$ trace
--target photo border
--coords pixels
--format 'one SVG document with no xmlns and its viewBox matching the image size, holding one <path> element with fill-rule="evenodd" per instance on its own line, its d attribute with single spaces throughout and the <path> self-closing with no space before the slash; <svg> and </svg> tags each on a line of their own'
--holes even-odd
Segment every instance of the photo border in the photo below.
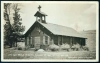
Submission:
<svg viewBox="0 0 100 63">
<path fill-rule="evenodd" d="M 4 62 L 95 62 L 99 61 L 99 32 L 98 34 L 99 30 L 99 2 L 97 1 L 88 1 L 90 2 L 86 1 L 73 1 L 75 2 L 69 1 L 64 2 L 66 1 L 59 1 L 61 2 L 56 1 L 50 2 L 52 1 L 44 1 L 46 2 L 38 1 L 1 1 L 1 61 Z M 31 2 L 42 3 L 76 3 L 74 2 L 79 3 L 95 3 L 97 8 L 96 9 L 96 17 L 97 15 L 96 20 L 96 60 L 82 60 L 84 59 L 80 60 L 80 59 L 78 60 L 74 59 L 76 60 L 71 59 L 73 60 L 66 59 L 68 60 L 63 59 L 65 60 L 55 60 L 51 59 L 53 60 L 43 59 L 33 59 L 35 60 L 31 59 L 4 59 L 3 55 L 4 57 L 4 48 L 3 50 L 4 45 L 2 44 L 4 44 L 3 39 L 4 34 L 3 31 L 3 19 L 4 21 L 3 16 L 3 3 L 33 3 Z"/>
</svg>

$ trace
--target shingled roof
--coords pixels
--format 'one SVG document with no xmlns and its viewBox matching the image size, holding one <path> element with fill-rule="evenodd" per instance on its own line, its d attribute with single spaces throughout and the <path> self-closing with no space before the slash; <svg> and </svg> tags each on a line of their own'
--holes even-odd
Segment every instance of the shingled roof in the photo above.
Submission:
<svg viewBox="0 0 100 63">
<path fill-rule="evenodd" d="M 55 24 L 49 23 L 45 23 L 47 24 L 39 22 L 40 24 L 44 26 L 44 27 L 50 31 L 55 35 L 57 35 L 70 36 L 74 37 L 87 38 L 85 37 L 81 34 L 72 28 L 68 27 Z"/>
<path fill-rule="evenodd" d="M 47 24 L 39 22 L 41 25 L 42 25 L 54 34 L 57 35 L 70 36 L 76 37 L 85 38 L 84 36 L 75 30 L 69 27 L 59 25 L 50 23 L 47 23 Z"/>
</svg>

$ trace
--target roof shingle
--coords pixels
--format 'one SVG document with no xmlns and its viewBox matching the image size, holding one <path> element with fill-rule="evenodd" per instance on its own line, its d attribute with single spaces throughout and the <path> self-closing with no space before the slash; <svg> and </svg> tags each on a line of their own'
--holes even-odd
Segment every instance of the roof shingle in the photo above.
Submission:
<svg viewBox="0 0 100 63">
<path fill-rule="evenodd" d="M 87 38 L 85 37 L 81 34 L 75 30 L 69 27 L 59 25 L 50 23 L 47 23 L 47 24 L 39 22 L 41 25 L 42 25 L 54 34 L 57 35 L 70 36 L 83 38 Z"/>
</svg>

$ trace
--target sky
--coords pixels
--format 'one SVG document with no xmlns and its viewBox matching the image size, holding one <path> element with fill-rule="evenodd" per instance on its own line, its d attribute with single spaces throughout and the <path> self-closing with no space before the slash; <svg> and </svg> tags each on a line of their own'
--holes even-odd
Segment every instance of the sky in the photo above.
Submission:
<svg viewBox="0 0 100 63">
<path fill-rule="evenodd" d="M 33 26 L 31 25 L 36 21 L 36 17 L 34 15 L 38 10 L 38 8 L 39 4 L 42 8 L 41 7 L 41 12 L 43 12 L 47 14 L 49 16 L 46 16 L 46 22 L 55 24 L 62 25 L 68 27 L 70 27 L 76 30 L 76 31 L 91 30 L 96 30 L 96 25 L 97 11 L 98 9 L 97 4 L 98 2 L 95 3 L 87 2 L 82 3 L 84 2 L 30 2 L 28 3 L 21 3 L 20 9 L 21 7 L 20 13 L 22 18 L 22 22 L 25 27 L 25 31 L 24 33 L 31 27 L 29 26 Z"/>
</svg>

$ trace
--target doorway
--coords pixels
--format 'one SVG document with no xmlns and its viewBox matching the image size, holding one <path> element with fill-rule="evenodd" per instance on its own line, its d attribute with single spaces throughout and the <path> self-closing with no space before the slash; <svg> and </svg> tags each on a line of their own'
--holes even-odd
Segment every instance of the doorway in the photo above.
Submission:
<svg viewBox="0 0 100 63">
<path fill-rule="evenodd" d="M 34 43 L 35 41 L 34 45 L 35 49 L 40 49 L 40 37 L 34 37 Z"/>
</svg>

